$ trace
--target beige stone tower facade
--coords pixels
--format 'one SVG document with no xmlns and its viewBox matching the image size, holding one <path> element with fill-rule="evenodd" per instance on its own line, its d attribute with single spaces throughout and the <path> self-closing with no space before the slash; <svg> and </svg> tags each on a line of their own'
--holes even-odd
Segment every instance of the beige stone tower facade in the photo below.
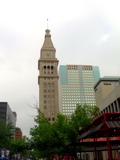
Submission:
<svg viewBox="0 0 120 160">
<path fill-rule="evenodd" d="M 55 121 L 56 119 L 57 113 L 59 112 L 59 108 L 58 83 L 59 76 L 58 75 L 58 64 L 59 62 L 56 57 L 56 50 L 53 45 L 51 38 L 50 30 L 48 28 L 45 32 L 45 39 L 42 47 L 40 53 L 40 58 L 38 61 L 38 65 L 39 75 L 38 79 L 39 89 L 39 106 L 40 110 L 49 121 L 51 123 Z"/>
</svg>

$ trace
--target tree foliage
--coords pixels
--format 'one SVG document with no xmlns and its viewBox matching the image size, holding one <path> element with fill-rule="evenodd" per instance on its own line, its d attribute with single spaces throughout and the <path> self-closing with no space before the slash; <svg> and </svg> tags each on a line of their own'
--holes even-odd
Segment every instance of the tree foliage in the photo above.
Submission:
<svg viewBox="0 0 120 160">
<path fill-rule="evenodd" d="M 84 104 L 84 105 L 77 104 L 76 110 L 75 111 L 73 115 L 72 113 L 71 119 L 71 123 L 73 123 L 74 128 L 75 126 L 76 131 L 78 131 L 80 127 L 85 127 L 85 126 L 90 124 L 91 122 L 92 124 L 92 119 L 96 116 L 97 116 L 99 112 L 99 108 L 97 106 L 93 106 Z"/>
<path fill-rule="evenodd" d="M 0 119 L 0 148 L 9 148 L 9 145 L 14 136 L 15 128 L 11 123 L 9 123 L 7 124 L 4 120 Z"/>
<path fill-rule="evenodd" d="M 16 139 L 12 139 L 11 143 L 10 144 L 11 150 L 15 153 L 21 153 L 22 151 L 27 149 L 28 147 L 28 143 L 29 139 L 27 137 L 23 136 L 22 138 Z"/>
<path fill-rule="evenodd" d="M 41 157 L 48 157 L 53 156 L 57 154 L 58 155 L 67 154 L 71 154 L 75 155 L 76 149 L 76 145 L 75 145 L 79 136 L 79 129 L 80 127 L 84 127 L 92 123 L 92 119 L 98 114 L 99 110 L 98 106 L 81 105 L 78 104 L 75 111 L 72 115 L 70 120 L 64 115 L 58 113 L 56 121 L 52 124 L 51 125 L 48 121 L 40 111 L 36 119 L 35 118 L 36 126 L 32 127 L 30 133 L 32 137 L 31 138 L 31 148 L 32 146 L 35 150 L 39 150 L 40 152 Z"/>
</svg>

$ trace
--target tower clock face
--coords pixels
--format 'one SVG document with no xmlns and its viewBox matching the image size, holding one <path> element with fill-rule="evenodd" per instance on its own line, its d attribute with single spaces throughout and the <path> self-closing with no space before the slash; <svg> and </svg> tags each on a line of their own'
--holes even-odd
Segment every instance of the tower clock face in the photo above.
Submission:
<svg viewBox="0 0 120 160">
<path fill-rule="evenodd" d="M 51 55 L 50 51 L 49 53 L 48 51 L 46 54 L 47 57 L 50 57 Z"/>
</svg>

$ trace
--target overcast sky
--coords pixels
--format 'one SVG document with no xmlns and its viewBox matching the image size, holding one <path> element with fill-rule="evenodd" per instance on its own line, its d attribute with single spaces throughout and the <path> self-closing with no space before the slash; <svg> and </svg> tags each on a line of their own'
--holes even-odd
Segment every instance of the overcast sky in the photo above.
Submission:
<svg viewBox="0 0 120 160">
<path fill-rule="evenodd" d="M 24 136 L 25 135 L 29 136 L 29 131 L 34 125 L 34 116 L 37 114 L 35 109 L 32 108 L 28 105 L 34 106 L 38 100 L 38 60 L 40 56 L 40 50 L 43 44 L 45 32 L 47 25 L 47 17 L 48 19 L 48 27 L 51 31 L 51 36 L 54 46 L 56 49 L 56 56 L 59 61 L 59 65 L 74 64 L 99 66 L 101 77 L 106 76 L 120 76 L 120 0 L 5 0 L 0 2 L 0 101 L 8 102 L 12 110 L 17 112 L 17 127 L 21 128 Z"/>
</svg>

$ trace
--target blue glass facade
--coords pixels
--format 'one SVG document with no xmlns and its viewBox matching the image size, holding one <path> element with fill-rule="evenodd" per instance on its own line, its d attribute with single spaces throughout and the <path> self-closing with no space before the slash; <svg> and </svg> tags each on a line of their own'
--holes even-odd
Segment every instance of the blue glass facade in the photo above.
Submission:
<svg viewBox="0 0 120 160">
<path fill-rule="evenodd" d="M 64 84 L 62 85 L 68 84 L 67 70 L 66 66 L 61 66 L 59 72 L 59 73 L 61 76 L 60 80 L 60 84 Z"/>
<path fill-rule="evenodd" d="M 100 67 L 96 66 L 91 67 L 93 68 L 94 80 L 95 85 L 96 84 L 100 78 L 100 75 L 99 68 Z"/>
</svg>

